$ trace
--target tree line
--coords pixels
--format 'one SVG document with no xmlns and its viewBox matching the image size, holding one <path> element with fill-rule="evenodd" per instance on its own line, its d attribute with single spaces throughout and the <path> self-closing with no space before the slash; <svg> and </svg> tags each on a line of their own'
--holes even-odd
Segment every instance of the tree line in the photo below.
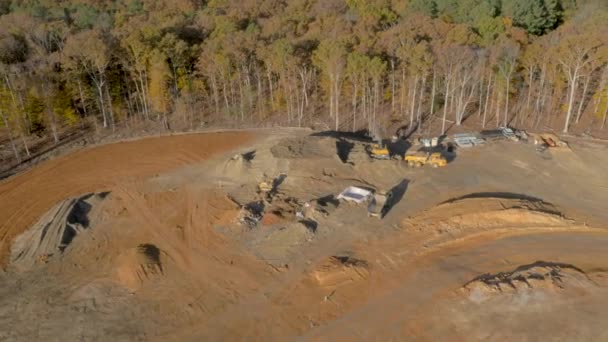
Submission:
<svg viewBox="0 0 608 342">
<path fill-rule="evenodd" d="M 193 129 L 207 124 L 308 126 L 321 124 L 336 130 L 372 130 L 398 122 L 429 128 L 436 124 L 444 134 L 450 125 L 460 125 L 467 120 L 476 120 L 482 127 L 513 126 L 537 128 L 559 126 L 564 133 L 586 119 L 595 127 L 605 128 L 608 108 L 608 4 L 601 0 L 325 0 L 176 0 L 127 0 L 107 2 L 88 0 L 0 0 L 0 122 L 17 161 L 30 153 L 28 143 L 34 136 L 48 136 L 58 143 L 65 128 L 91 124 L 98 130 L 124 128 L 146 121 L 167 129 Z"/>
</svg>

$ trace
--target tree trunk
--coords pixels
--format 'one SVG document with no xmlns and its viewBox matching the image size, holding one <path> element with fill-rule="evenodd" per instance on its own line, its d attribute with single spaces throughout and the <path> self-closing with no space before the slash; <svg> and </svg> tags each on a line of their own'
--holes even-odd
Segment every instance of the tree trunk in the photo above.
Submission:
<svg viewBox="0 0 608 342">
<path fill-rule="evenodd" d="M 147 113 L 145 109 L 145 107 L 143 95 L 141 91 L 140 86 L 141 85 L 138 79 L 137 78 L 134 82 L 136 89 L 136 93 L 137 97 L 135 102 L 138 113 L 146 120 L 148 119 Z"/>
<path fill-rule="evenodd" d="M 591 75 L 589 75 L 588 77 L 587 75 L 585 82 L 579 105 L 575 122 L 578 124 L 579 123 L 586 98 L 586 96 L 590 80 L 591 80 Z"/>
<path fill-rule="evenodd" d="M 219 90 L 217 84 L 216 78 L 214 74 L 212 74 L 210 78 L 213 90 L 214 96 L 215 110 L 216 114 L 216 118 L 219 118 L 220 114 L 219 113 L 220 109 L 219 111 L 220 104 L 219 106 Z"/>
<path fill-rule="evenodd" d="M 105 90 L 108 101 L 108 110 L 110 118 L 110 124 L 112 128 L 113 132 L 115 128 L 115 119 L 113 109 L 113 103 L 111 95 L 109 91 L 109 87 L 106 83 Z"/>
<path fill-rule="evenodd" d="M 486 90 L 486 95 L 484 107 L 482 124 L 482 128 L 484 128 L 485 130 L 486 124 L 488 108 L 488 105 L 490 101 L 490 97 L 492 84 L 493 73 L 490 73 L 488 83 L 488 87 Z"/>
<path fill-rule="evenodd" d="M 362 88 L 361 107 L 364 119 L 367 119 L 367 80 L 363 79 L 362 84 L 361 82 Z"/>
<path fill-rule="evenodd" d="M 330 89 L 329 100 L 330 104 L 329 109 L 329 116 L 330 118 L 334 118 L 334 107 L 335 103 L 334 96 L 334 79 L 333 75 L 330 75 Z"/>
<path fill-rule="evenodd" d="M 257 83 L 257 99 L 256 104 L 258 111 L 258 119 L 261 121 L 263 114 L 264 106 L 262 105 L 263 95 L 263 87 L 262 76 L 261 76 L 259 71 L 259 67 L 254 65 L 255 66 L 255 70 Z"/>
<path fill-rule="evenodd" d="M 104 95 L 103 88 L 103 84 L 98 81 L 96 84 L 97 89 L 98 93 L 98 100 L 99 102 L 102 115 L 103 124 L 103 128 L 107 128 L 108 124 L 107 119 L 105 107 Z"/>
<path fill-rule="evenodd" d="M 353 86 L 354 90 L 353 89 L 352 108 L 353 122 L 352 131 L 355 132 L 356 130 L 356 122 L 357 102 L 358 82 L 358 80 L 354 78 L 353 82 Z"/>
<path fill-rule="evenodd" d="M 427 75 L 425 74 L 422 78 L 422 82 L 420 92 L 418 105 L 417 116 L 418 125 L 421 125 L 422 120 L 421 116 L 422 108 L 424 97 L 424 93 L 427 79 Z"/>
<path fill-rule="evenodd" d="M 239 98 L 240 102 L 239 107 L 240 105 L 240 121 L 243 122 L 244 120 L 244 95 L 242 83 L 243 83 L 242 75 L 239 71 Z"/>
<path fill-rule="evenodd" d="M 230 104 L 228 98 L 228 93 L 226 85 L 226 78 L 224 77 L 222 77 L 222 93 L 224 101 L 225 109 L 225 115 L 227 116 L 229 113 Z"/>
<path fill-rule="evenodd" d="M 435 100 L 436 92 L 436 71 L 434 67 L 433 69 L 433 76 L 431 100 L 430 114 L 431 116 L 434 115 Z"/>
<path fill-rule="evenodd" d="M 404 68 L 402 66 L 402 75 L 400 97 L 400 110 L 401 114 L 405 117 L 406 93 L 407 82 L 406 81 L 406 73 Z M 407 90 L 409 94 L 409 89 L 407 89 Z"/>
<path fill-rule="evenodd" d="M 80 100 L 82 104 L 85 117 L 88 117 L 88 110 L 84 96 L 83 92 L 80 78 L 78 78 L 77 81 L 78 88 L 79 92 Z"/>
<path fill-rule="evenodd" d="M 606 126 L 606 123 L 608 115 L 608 98 L 607 101 L 605 105 L 604 114 L 603 112 L 602 128 L 603 130 Z"/>
<path fill-rule="evenodd" d="M 457 78 L 458 74 L 456 74 L 453 78 L 453 83 L 451 87 L 452 89 L 451 95 L 449 99 L 450 99 L 450 108 L 449 106 L 450 112 L 454 112 L 454 108 L 456 92 L 457 88 L 456 86 L 457 82 Z"/>
<path fill-rule="evenodd" d="M 414 120 L 416 103 L 417 89 L 419 77 L 419 75 L 416 75 L 414 82 L 413 94 L 411 99 L 410 110 L 410 127 L 412 127 Z"/>
<path fill-rule="evenodd" d="M 531 97 L 533 86 L 533 73 L 535 69 L 535 67 L 531 67 L 529 71 L 529 84 L 527 97 L 526 104 L 526 115 L 529 116 L 530 114 L 530 107 Z"/>
<path fill-rule="evenodd" d="M 304 114 L 304 108 L 308 107 L 309 103 L 308 94 L 308 84 L 310 75 L 307 69 L 305 67 L 299 71 L 301 80 L 302 82 L 302 92 L 303 98 L 302 102 L 300 106 L 299 121 L 298 125 L 301 127 L 301 122 L 303 118 Z"/>
<path fill-rule="evenodd" d="M 2 120 L 8 132 L 10 144 L 16 159 L 19 164 L 21 162 L 21 158 L 14 141 L 13 133 L 11 129 L 8 121 L 3 112 L 0 109 L 0 117 Z"/>
<path fill-rule="evenodd" d="M 139 71 L 139 80 L 141 88 L 142 94 L 142 102 L 146 119 L 149 120 L 149 116 L 150 114 L 148 97 L 147 90 L 147 77 L 145 73 L 146 72 Z"/>
<path fill-rule="evenodd" d="M 267 78 L 269 86 L 270 94 L 271 109 L 272 108 L 274 108 L 274 90 L 272 80 L 272 75 L 269 69 L 267 67 Z"/>
<path fill-rule="evenodd" d="M 340 130 L 339 129 L 339 115 L 340 95 L 340 75 L 336 75 L 335 88 L 335 99 L 336 103 L 335 105 L 336 125 L 336 131 Z"/>
<path fill-rule="evenodd" d="M 546 65 L 543 65 L 541 72 L 541 76 L 539 88 L 536 101 L 535 108 L 535 113 L 538 115 L 542 109 L 543 97 L 545 89 L 546 68 Z"/>
<path fill-rule="evenodd" d="M 504 127 L 507 127 L 508 123 L 509 106 L 510 96 L 510 80 L 511 76 L 510 73 L 507 79 L 507 84 L 505 96 L 505 103 L 504 122 Z"/>
<path fill-rule="evenodd" d="M 391 114 L 395 114 L 395 105 L 396 107 L 395 98 L 396 83 L 395 76 L 395 63 L 394 58 L 390 58 L 391 70 Z"/>
<path fill-rule="evenodd" d="M 252 114 L 254 106 L 253 101 L 253 92 L 251 80 L 250 69 L 249 67 L 243 66 L 243 69 L 245 73 L 245 82 L 246 86 L 245 90 L 247 94 L 249 108 L 248 106 L 249 117 L 249 120 L 252 121 Z"/>
<path fill-rule="evenodd" d="M 501 105 L 502 93 L 499 91 L 497 91 L 498 95 L 497 93 L 496 113 L 496 127 L 499 127 L 500 125 L 500 117 L 501 109 L 500 111 Z"/>
<path fill-rule="evenodd" d="M 478 119 L 481 118 L 483 110 L 482 107 L 484 95 L 483 89 L 484 83 L 484 78 L 482 75 L 481 78 L 479 82 L 479 92 L 478 111 Z"/>
<path fill-rule="evenodd" d="M 51 128 L 53 139 L 55 144 L 59 143 L 59 139 L 58 135 L 57 126 L 55 115 L 53 112 L 52 108 L 47 108 L 46 110 L 50 120 Z"/>
<path fill-rule="evenodd" d="M 464 113 L 464 97 L 466 89 L 466 80 L 463 75 L 463 80 L 461 84 L 460 85 L 460 94 L 458 97 L 458 101 L 456 107 L 455 117 L 456 125 L 459 126 L 462 124 L 462 121 Z"/>
<path fill-rule="evenodd" d="M 374 81 L 374 93 L 373 108 L 372 121 L 372 125 L 373 129 L 377 131 L 377 123 L 376 119 L 377 115 L 377 109 L 379 105 L 379 85 L 380 81 L 377 79 L 375 80 Z M 375 134 L 379 134 L 380 133 L 376 131 Z"/>
<path fill-rule="evenodd" d="M 578 76 L 578 70 L 576 70 L 570 80 L 570 93 L 568 103 L 568 108 L 564 126 L 563 133 L 568 133 L 570 121 L 572 113 L 574 102 L 574 97 L 576 92 Z"/>
<path fill-rule="evenodd" d="M 5 76 L 5 80 L 14 106 L 15 110 L 19 110 L 20 106 L 18 105 L 14 90 L 11 84 L 10 80 L 8 76 Z M 30 152 L 22 129 L 20 129 L 20 136 L 22 140 L 26 154 L 26 156 L 30 157 Z M 23 105 L 22 103 L 21 108 L 22 112 L 25 114 L 23 110 Z"/>
<path fill-rule="evenodd" d="M 450 81 L 449 77 L 446 77 L 445 80 L 446 84 L 445 95 L 444 110 L 442 124 L 442 135 L 445 135 L 446 131 L 446 123 L 448 107 L 449 94 L 450 90 Z"/>
</svg>

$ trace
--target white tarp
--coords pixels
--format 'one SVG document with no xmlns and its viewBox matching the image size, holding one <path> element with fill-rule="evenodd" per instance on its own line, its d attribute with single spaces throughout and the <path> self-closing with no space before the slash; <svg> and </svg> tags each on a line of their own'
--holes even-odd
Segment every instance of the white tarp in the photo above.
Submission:
<svg viewBox="0 0 608 342">
<path fill-rule="evenodd" d="M 357 187 L 352 186 L 347 188 L 342 192 L 338 195 L 337 199 L 341 200 L 342 199 L 360 204 L 368 201 L 372 194 L 372 192 L 368 190 Z"/>
</svg>

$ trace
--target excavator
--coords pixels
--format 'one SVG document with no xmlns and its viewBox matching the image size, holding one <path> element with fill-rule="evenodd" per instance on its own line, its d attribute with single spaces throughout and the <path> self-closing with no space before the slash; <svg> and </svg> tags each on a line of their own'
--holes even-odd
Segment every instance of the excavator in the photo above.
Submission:
<svg viewBox="0 0 608 342">
<path fill-rule="evenodd" d="M 369 146 L 368 147 L 368 152 L 371 158 L 379 160 L 390 160 L 391 156 L 388 148 L 386 144 L 384 144 L 382 139 L 380 135 L 377 131 L 378 131 L 377 127 L 375 128 L 374 139 L 375 143 Z"/>
</svg>

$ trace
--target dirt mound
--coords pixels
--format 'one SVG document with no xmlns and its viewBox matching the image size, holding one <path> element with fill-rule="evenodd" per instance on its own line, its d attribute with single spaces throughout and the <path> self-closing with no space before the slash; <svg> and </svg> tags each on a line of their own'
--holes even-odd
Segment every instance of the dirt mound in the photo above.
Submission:
<svg viewBox="0 0 608 342">
<path fill-rule="evenodd" d="M 574 266 L 566 264 L 545 262 L 540 261 L 535 263 L 521 266 L 510 272 L 503 272 L 495 274 L 485 274 L 472 280 L 463 287 L 463 289 L 469 299 L 475 302 L 482 302 L 494 296 L 508 294 L 519 294 L 532 291 L 536 291 L 553 292 L 567 290 L 581 290 L 597 285 L 582 270 Z"/>
<path fill-rule="evenodd" d="M 336 287 L 363 279 L 367 279 L 370 275 L 368 262 L 347 256 L 332 256 L 311 273 L 311 278 L 319 285 L 323 287 Z"/>
<path fill-rule="evenodd" d="M 0 215 L 3 219 L 0 223 L 0 265 L 4 266 L 9 260 L 11 241 L 38 221 L 42 215 L 57 203 L 67 198 L 85 193 L 109 189 L 117 183 L 154 176 L 162 172 L 167 172 L 188 164 L 200 163 L 217 153 L 225 152 L 252 140 L 256 135 L 244 132 L 229 132 L 227 133 L 184 135 L 143 139 L 136 141 L 105 145 L 79 151 L 46 162 L 27 172 L 0 182 Z"/>
<path fill-rule="evenodd" d="M 116 264 L 115 275 L 117 282 L 133 291 L 138 290 L 147 282 L 162 276 L 164 272 L 163 268 L 166 262 L 167 254 L 159 249 L 156 245 L 146 243 L 130 249 L 118 257 Z"/>
<path fill-rule="evenodd" d="M 313 239 L 315 235 L 316 229 L 311 229 L 307 222 L 288 222 L 284 224 L 268 227 L 263 230 L 253 231 L 252 240 L 248 242 L 250 246 L 262 259 L 271 264 L 277 266 L 281 266 L 289 262 L 290 258 Z"/>
<path fill-rule="evenodd" d="M 107 197 L 108 193 L 101 193 L 97 194 L 89 194 L 75 198 L 68 199 L 58 204 L 41 217 L 39 221 L 29 229 L 14 240 L 11 251 L 10 264 L 19 270 L 27 270 L 37 263 L 46 261 L 55 255 L 63 253 L 73 240 L 85 230 L 93 227 L 99 215 L 101 202 Z"/>
<path fill-rule="evenodd" d="M 558 208 L 548 203 L 526 199 L 520 199 L 489 197 L 464 197 L 466 198 L 445 202 L 414 217 L 405 220 L 403 225 L 410 229 L 419 231 L 434 230 L 439 234 L 469 230 L 527 227 L 560 227 L 570 224 L 570 220 L 565 219 Z"/>
<path fill-rule="evenodd" d="M 336 155 L 335 139 L 328 138 L 306 137 L 300 138 L 288 138 L 281 141 L 278 144 L 271 148 L 272 155 L 276 158 L 288 159 L 311 158 L 327 158 Z"/>
<path fill-rule="evenodd" d="M 238 179 L 251 172 L 252 165 L 252 161 L 254 160 L 256 155 L 256 151 L 252 151 L 245 153 L 241 154 L 237 154 L 233 156 L 225 163 L 220 171 L 222 175 L 228 178 L 234 179 Z"/>
</svg>

